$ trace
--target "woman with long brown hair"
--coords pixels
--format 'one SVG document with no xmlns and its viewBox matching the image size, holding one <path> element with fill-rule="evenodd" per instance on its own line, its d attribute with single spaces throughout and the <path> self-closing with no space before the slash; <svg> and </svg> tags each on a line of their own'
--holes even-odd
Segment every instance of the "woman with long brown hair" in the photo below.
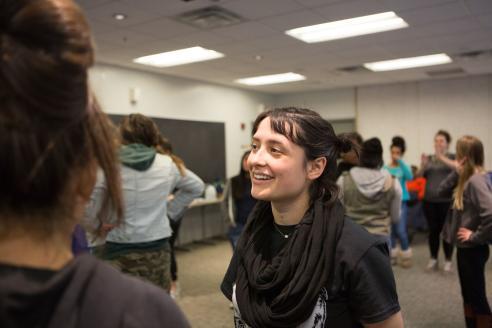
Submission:
<svg viewBox="0 0 492 328">
<path fill-rule="evenodd" d="M 112 142 L 111 127 L 106 116 L 100 109 L 88 86 L 88 69 L 93 63 L 94 57 L 89 27 L 80 9 L 71 0 L 2 0 L 0 4 L 0 148 L 2 152 L 0 159 L 0 321 L 2 327 L 133 327 L 137 322 L 140 327 L 161 327 L 164 323 L 172 326 L 187 327 L 186 321 L 177 307 L 163 291 L 148 284 L 126 277 L 88 254 L 74 258 L 71 251 L 71 233 L 81 218 L 95 182 L 97 169 L 101 168 L 106 181 L 105 203 L 98 217 L 100 226 L 107 218 L 105 209 L 112 207 L 117 224 L 123 216 L 122 196 L 116 152 Z"/>
<path fill-rule="evenodd" d="M 482 143 L 478 138 L 471 136 L 464 136 L 458 140 L 456 145 L 457 167 L 457 172 L 450 176 L 443 184 L 453 185 L 453 179 L 455 183 L 453 207 L 454 215 L 453 219 L 458 221 L 456 226 L 458 230 L 450 233 L 456 235 L 457 243 L 457 260 L 466 324 L 468 328 L 488 328 L 492 326 L 491 310 L 487 298 L 485 283 L 485 265 L 489 257 L 489 243 L 492 239 L 492 185 L 489 174 L 484 170 L 484 151 Z"/>
</svg>

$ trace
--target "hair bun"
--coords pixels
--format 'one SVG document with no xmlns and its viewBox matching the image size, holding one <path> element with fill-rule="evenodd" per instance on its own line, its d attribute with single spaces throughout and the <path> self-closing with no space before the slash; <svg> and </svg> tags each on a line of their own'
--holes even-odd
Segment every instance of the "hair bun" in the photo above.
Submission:
<svg viewBox="0 0 492 328">
<path fill-rule="evenodd" d="M 338 140 L 338 149 L 340 153 L 346 153 L 350 151 L 354 148 L 353 142 L 349 139 L 344 137 L 339 137 Z"/>
<path fill-rule="evenodd" d="M 397 147 L 401 149 L 402 153 L 404 153 L 406 149 L 406 144 L 404 138 L 400 136 L 394 136 L 392 139 L 391 147 Z"/>
</svg>

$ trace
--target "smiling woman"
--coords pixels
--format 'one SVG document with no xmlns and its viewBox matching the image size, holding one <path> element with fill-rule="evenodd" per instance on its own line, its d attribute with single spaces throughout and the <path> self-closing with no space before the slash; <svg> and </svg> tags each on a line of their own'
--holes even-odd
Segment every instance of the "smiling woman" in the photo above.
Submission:
<svg viewBox="0 0 492 328">
<path fill-rule="evenodd" d="M 385 244 L 344 218 L 343 208 L 338 200 L 338 189 L 334 181 L 336 170 L 336 160 L 340 152 L 347 152 L 353 148 L 350 140 L 337 138 L 330 124 L 310 109 L 282 108 L 262 113 L 256 119 L 253 130 L 252 152 L 247 160 L 252 179 L 252 195 L 259 200 L 244 230 L 221 286 L 223 293 L 234 303 L 235 327 L 361 327 L 403 327 L 395 284 Z"/>
</svg>

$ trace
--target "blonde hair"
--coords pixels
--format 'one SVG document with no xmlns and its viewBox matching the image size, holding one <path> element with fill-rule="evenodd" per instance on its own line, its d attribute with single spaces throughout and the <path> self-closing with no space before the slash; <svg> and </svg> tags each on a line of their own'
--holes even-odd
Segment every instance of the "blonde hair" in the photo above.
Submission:
<svg viewBox="0 0 492 328">
<path fill-rule="evenodd" d="M 463 210 L 463 195 L 466 183 L 475 172 L 478 169 L 483 171 L 484 159 L 484 151 L 482 142 L 476 137 L 467 135 L 462 137 L 457 141 L 456 148 L 456 152 L 457 160 L 461 160 L 466 159 L 463 165 L 463 169 L 459 177 L 458 183 L 454 191 L 454 202 L 453 207 L 459 210 Z"/>
</svg>

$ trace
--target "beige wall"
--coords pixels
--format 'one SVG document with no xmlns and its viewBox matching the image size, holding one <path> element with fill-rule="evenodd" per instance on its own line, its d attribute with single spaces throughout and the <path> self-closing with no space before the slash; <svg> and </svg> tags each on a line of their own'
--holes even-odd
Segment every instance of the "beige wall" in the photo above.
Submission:
<svg viewBox="0 0 492 328">
<path fill-rule="evenodd" d="M 433 137 L 438 129 L 447 129 L 453 137 L 452 148 L 454 153 L 454 141 L 464 134 L 472 134 L 483 140 L 486 156 L 486 167 L 492 167 L 492 136 L 490 132 L 492 125 L 492 75 L 465 78 L 434 81 L 429 81 L 359 88 L 357 93 L 358 113 L 357 119 L 359 132 L 365 137 L 377 136 L 381 138 L 386 151 L 389 146 L 392 136 L 398 134 L 403 136 L 408 144 L 408 150 L 405 157 L 409 163 L 419 164 L 421 152 L 429 153 L 433 151 Z"/>
<path fill-rule="evenodd" d="M 191 80 L 113 66 L 100 64 L 95 66 L 90 72 L 91 84 L 103 108 L 107 113 L 116 114 L 127 114 L 137 112 L 150 116 L 164 118 L 204 121 L 225 122 L 226 148 L 226 173 L 229 177 L 237 174 L 240 166 L 239 162 L 245 146 L 250 144 L 250 137 L 251 123 L 258 113 L 259 109 L 271 102 L 272 97 L 268 95 Z M 140 97 L 136 104 L 132 105 L 129 100 L 129 89 L 135 87 L 140 90 Z M 241 123 L 245 123 L 247 127 L 243 130 L 240 129 Z M 195 147 L 201 145 L 197 139 L 197 144 L 189 147 Z"/>
</svg>

